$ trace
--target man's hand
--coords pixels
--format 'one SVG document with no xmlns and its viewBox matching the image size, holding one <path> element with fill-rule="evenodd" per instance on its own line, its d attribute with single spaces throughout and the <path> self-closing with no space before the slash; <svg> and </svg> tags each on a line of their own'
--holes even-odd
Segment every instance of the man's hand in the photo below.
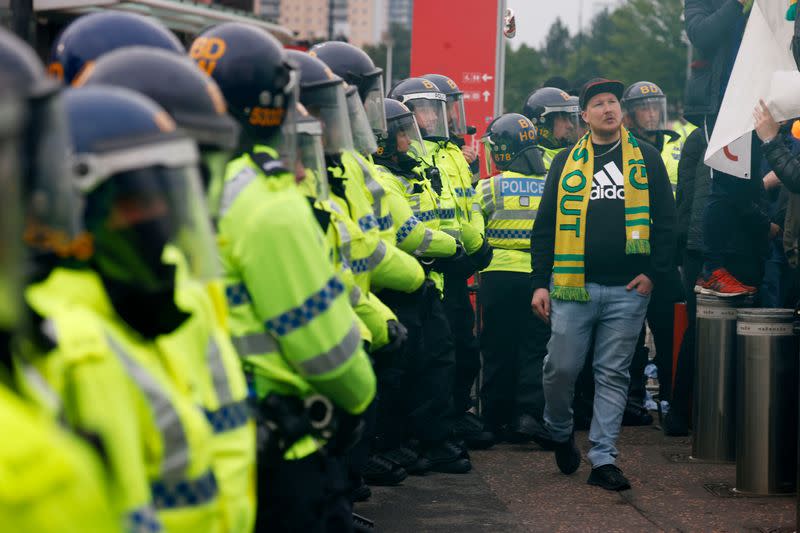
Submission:
<svg viewBox="0 0 800 533">
<path fill-rule="evenodd" d="M 769 173 L 764 176 L 763 181 L 764 188 L 768 191 L 776 188 L 780 187 L 781 183 L 780 179 L 777 176 L 774 171 L 770 171 Z"/>
<path fill-rule="evenodd" d="M 550 323 L 550 303 L 549 290 L 545 288 L 540 288 L 535 290 L 532 299 L 531 305 L 534 312 L 540 319 L 546 323 Z"/>
<path fill-rule="evenodd" d="M 478 155 L 478 151 L 472 145 L 468 145 L 464 144 L 461 148 L 462 153 L 467 161 L 470 165 L 476 159 Z"/>
<path fill-rule="evenodd" d="M 770 223 L 769 236 L 770 240 L 775 238 L 779 235 L 781 231 L 781 227 L 778 225 L 774 223 Z"/>
<path fill-rule="evenodd" d="M 758 104 L 754 110 L 753 114 L 755 129 L 758 136 L 762 142 L 775 138 L 778 134 L 780 129 L 778 124 L 773 117 L 763 99 L 760 99 Z"/>
<path fill-rule="evenodd" d="M 648 296 L 651 294 L 653 287 L 653 283 L 649 277 L 644 274 L 640 274 L 633 279 L 626 287 L 626 290 L 630 291 L 636 289 L 638 293 L 644 296 Z"/>
</svg>

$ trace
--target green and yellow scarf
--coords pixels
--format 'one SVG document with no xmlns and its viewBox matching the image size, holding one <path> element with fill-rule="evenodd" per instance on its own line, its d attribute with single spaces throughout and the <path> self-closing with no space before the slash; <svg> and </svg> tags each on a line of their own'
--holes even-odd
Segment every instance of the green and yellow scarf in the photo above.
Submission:
<svg viewBox="0 0 800 533">
<path fill-rule="evenodd" d="M 584 261 L 586 216 L 594 174 L 594 156 L 590 133 L 586 133 L 570 152 L 559 180 L 553 277 L 554 285 L 553 298 L 570 301 L 586 302 L 590 299 L 585 287 L 585 265 Z M 637 140 L 622 126 L 621 133 L 624 185 L 625 205 L 626 254 L 650 254 L 650 221 L 648 184 L 646 167 Z"/>
</svg>

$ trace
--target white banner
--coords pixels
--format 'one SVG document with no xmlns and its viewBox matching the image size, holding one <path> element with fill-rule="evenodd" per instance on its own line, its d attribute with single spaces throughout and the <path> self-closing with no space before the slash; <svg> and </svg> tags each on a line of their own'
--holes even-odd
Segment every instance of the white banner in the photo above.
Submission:
<svg viewBox="0 0 800 533">
<path fill-rule="evenodd" d="M 760 98 L 765 100 L 777 122 L 800 116 L 800 77 L 791 50 L 791 42 L 794 32 L 794 22 L 785 20 L 788 0 L 755 0 L 709 144 L 705 156 L 705 163 L 714 169 L 745 179 L 750 178 L 751 156 L 751 134 L 754 128 L 752 113 Z"/>
</svg>

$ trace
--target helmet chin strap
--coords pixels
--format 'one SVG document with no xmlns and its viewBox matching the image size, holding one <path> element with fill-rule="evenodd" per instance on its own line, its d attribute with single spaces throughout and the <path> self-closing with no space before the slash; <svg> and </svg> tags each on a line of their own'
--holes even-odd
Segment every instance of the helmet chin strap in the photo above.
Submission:
<svg viewBox="0 0 800 533">
<path fill-rule="evenodd" d="M 541 150 L 536 147 L 528 147 L 518 154 L 516 158 L 510 163 L 506 170 L 526 175 L 544 175 L 547 171 L 543 159 Z"/>
</svg>

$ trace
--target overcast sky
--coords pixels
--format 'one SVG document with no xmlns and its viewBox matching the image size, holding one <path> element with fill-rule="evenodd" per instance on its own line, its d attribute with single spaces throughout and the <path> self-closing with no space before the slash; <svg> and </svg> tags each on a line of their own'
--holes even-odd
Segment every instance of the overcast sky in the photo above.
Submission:
<svg viewBox="0 0 800 533">
<path fill-rule="evenodd" d="M 624 0 L 506 0 L 508 7 L 515 11 L 517 24 L 517 32 L 515 37 L 511 42 L 513 47 L 516 48 L 523 43 L 535 47 L 540 46 L 551 24 L 559 17 L 566 23 L 572 34 L 578 30 L 579 12 L 582 3 L 583 9 L 583 25 L 587 26 L 594 13 L 600 10 L 607 5 L 617 4 Z"/>
</svg>

